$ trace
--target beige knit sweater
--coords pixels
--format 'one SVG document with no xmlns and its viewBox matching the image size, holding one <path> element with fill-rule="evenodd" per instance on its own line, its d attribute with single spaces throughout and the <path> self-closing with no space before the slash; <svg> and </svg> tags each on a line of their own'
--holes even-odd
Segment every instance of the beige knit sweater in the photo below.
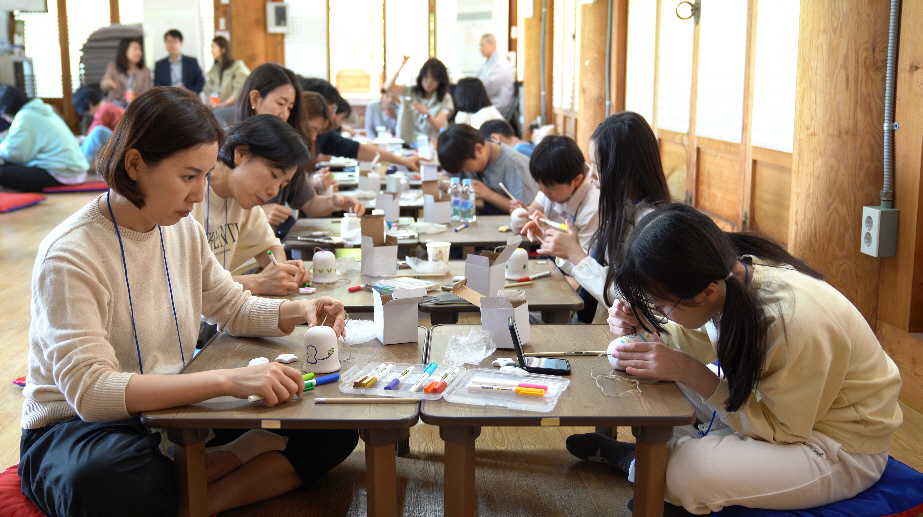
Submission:
<svg viewBox="0 0 923 517">
<path fill-rule="evenodd" d="M 24 429 L 37 428 L 78 416 L 87 422 L 129 418 L 125 402 L 125 389 L 130 376 L 141 373 L 120 247 L 113 224 L 102 215 L 96 199 L 63 222 L 41 242 L 33 272 L 30 338 L 27 381 L 21 424 Z M 161 227 L 182 344 L 181 353 L 166 274 L 159 230 L 139 233 L 120 226 L 141 359 L 144 374 L 176 374 L 192 359 L 202 315 L 210 322 L 235 335 L 256 336 L 279 336 L 278 308 L 282 301 L 252 297 L 219 265 L 207 244 L 203 227 L 188 216 L 173 226 Z"/>
<path fill-rule="evenodd" d="M 749 289 L 765 307 L 769 326 L 763 371 L 758 387 L 738 411 L 729 414 L 723 406 L 729 394 L 727 381 L 722 380 L 713 395 L 704 402 L 740 434 L 772 443 L 795 443 L 809 440 L 814 429 L 840 443 L 847 452 L 862 454 L 879 454 L 889 450 L 892 435 L 902 422 L 902 413 L 898 403 L 901 381 L 898 369 L 881 347 L 874 333 L 861 314 L 848 299 L 827 283 L 800 273 L 788 266 L 774 267 L 750 256 L 754 263 Z M 690 353 L 704 362 L 714 361 L 715 353 L 706 331 L 685 329 L 673 323 L 667 325 L 672 335 L 663 337 L 665 342 Z"/>
</svg>

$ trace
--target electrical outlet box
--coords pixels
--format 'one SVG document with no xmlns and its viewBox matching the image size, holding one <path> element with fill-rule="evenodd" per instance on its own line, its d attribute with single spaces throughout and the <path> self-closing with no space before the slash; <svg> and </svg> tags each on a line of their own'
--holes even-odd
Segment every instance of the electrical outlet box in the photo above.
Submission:
<svg viewBox="0 0 923 517">
<path fill-rule="evenodd" d="M 865 254 L 876 257 L 892 257 L 896 255 L 897 230 L 898 226 L 898 210 L 885 208 L 878 206 L 863 206 L 862 220 L 860 232 L 861 238 L 860 251 Z"/>
</svg>

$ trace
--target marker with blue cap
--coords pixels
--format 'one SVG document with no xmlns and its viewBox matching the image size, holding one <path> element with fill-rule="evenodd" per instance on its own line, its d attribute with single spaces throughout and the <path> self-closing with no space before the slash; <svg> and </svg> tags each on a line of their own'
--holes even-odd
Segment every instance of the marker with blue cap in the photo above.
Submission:
<svg viewBox="0 0 923 517">
<path fill-rule="evenodd" d="M 413 393 L 419 390 L 432 374 L 438 367 L 437 363 L 430 363 L 424 370 L 423 374 L 419 380 L 411 387 L 409 391 Z"/>
</svg>

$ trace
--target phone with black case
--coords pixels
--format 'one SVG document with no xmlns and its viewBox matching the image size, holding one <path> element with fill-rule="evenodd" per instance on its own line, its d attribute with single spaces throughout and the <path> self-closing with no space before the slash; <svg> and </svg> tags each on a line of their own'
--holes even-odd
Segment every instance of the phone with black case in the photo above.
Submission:
<svg viewBox="0 0 923 517">
<path fill-rule="evenodd" d="M 554 375 L 570 375 L 571 371 L 569 361 L 565 359 L 553 358 L 531 357 L 524 357 L 515 321 L 511 316 L 509 319 L 509 329 L 514 347 L 520 364 L 520 367 L 530 373 Z"/>
</svg>

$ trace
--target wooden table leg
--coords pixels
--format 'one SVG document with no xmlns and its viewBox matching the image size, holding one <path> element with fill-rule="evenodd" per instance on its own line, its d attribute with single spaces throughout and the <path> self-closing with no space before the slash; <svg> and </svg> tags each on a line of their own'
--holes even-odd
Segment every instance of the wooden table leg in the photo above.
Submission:
<svg viewBox="0 0 923 517">
<path fill-rule="evenodd" d="M 410 453 L 410 428 L 399 429 L 399 440 L 396 445 L 396 456 L 401 457 L 405 456 Z"/>
<path fill-rule="evenodd" d="M 466 257 L 475 253 L 475 246 L 463 246 L 462 249 L 462 257 Z"/>
<path fill-rule="evenodd" d="M 460 315 L 456 312 L 430 312 L 431 325 L 444 324 L 457 324 Z"/>
<path fill-rule="evenodd" d="M 398 429 L 389 429 L 383 430 L 369 429 L 360 431 L 360 436 L 365 443 L 367 496 L 367 508 L 369 516 L 374 517 L 397 516 L 396 457 L 395 452 L 399 434 Z"/>
<path fill-rule="evenodd" d="M 169 439 L 174 445 L 175 490 L 179 509 L 178 517 L 207 517 L 207 481 L 205 464 L 205 441 L 209 432 L 205 429 L 169 429 L 167 433 Z"/>
<path fill-rule="evenodd" d="M 635 481 L 634 486 L 633 517 L 662 517 L 664 508 L 665 480 L 667 460 L 667 443 L 673 436 L 672 426 L 649 426 L 647 427 L 632 427 L 632 433 L 636 438 Z"/>
<path fill-rule="evenodd" d="M 440 435 L 445 442 L 444 469 L 444 510 L 443 515 L 451 517 L 463 517 L 474 516 L 477 512 L 477 501 L 475 485 L 475 467 L 474 463 L 475 447 L 475 442 L 481 431 L 480 427 L 440 427 Z"/>
</svg>

